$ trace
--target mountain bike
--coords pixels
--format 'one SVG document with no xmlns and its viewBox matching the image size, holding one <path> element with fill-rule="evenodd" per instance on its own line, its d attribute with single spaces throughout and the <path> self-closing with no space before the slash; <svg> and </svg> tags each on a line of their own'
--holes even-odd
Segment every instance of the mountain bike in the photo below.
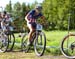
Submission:
<svg viewBox="0 0 75 59">
<path fill-rule="evenodd" d="M 12 50 L 14 46 L 15 38 L 15 37 L 12 31 L 7 31 L 6 33 L 1 30 L 0 31 L 0 51 L 5 52 L 9 50 Z"/>
<path fill-rule="evenodd" d="M 61 50 L 62 54 L 68 58 L 72 58 L 70 59 L 75 58 L 75 34 L 74 33 L 70 33 L 64 37 L 61 43 Z"/>
<path fill-rule="evenodd" d="M 42 33 L 42 25 L 38 24 L 37 23 L 36 30 L 32 35 L 32 40 L 33 38 L 32 43 L 34 44 L 32 44 L 34 48 L 35 52 L 37 56 L 42 56 L 44 54 L 46 47 L 46 37 L 44 33 L 43 31 Z M 31 46 L 28 47 L 27 45 L 28 39 L 28 33 L 25 33 L 25 34 L 22 39 L 22 42 L 21 47 L 23 51 L 28 52 L 29 51 Z"/>
</svg>

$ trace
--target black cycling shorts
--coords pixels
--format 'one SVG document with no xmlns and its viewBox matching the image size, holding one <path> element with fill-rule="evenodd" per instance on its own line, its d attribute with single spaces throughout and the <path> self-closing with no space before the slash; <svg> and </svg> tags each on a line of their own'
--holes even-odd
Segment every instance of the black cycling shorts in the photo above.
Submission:
<svg viewBox="0 0 75 59">
<path fill-rule="evenodd" d="M 31 26 L 35 29 L 36 29 L 36 25 L 38 25 L 34 22 L 33 22 L 28 23 L 32 25 Z"/>
</svg>

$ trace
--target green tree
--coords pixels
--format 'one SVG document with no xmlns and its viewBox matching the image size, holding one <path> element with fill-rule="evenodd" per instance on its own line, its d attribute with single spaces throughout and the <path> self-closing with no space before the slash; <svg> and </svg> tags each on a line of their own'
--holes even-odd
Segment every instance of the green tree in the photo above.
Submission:
<svg viewBox="0 0 75 59">
<path fill-rule="evenodd" d="M 48 22 L 49 22 L 48 25 L 49 23 L 49 28 L 47 29 L 57 29 L 61 30 L 62 29 L 67 29 L 68 23 L 68 17 L 69 11 L 68 13 L 69 9 L 69 0 L 44 0 L 43 5 L 42 3 L 43 7 L 43 12 L 46 17 Z"/>
<path fill-rule="evenodd" d="M 6 5 L 5 10 L 10 13 L 12 12 L 12 5 L 11 0 L 8 2 L 10 3 Z"/>
</svg>

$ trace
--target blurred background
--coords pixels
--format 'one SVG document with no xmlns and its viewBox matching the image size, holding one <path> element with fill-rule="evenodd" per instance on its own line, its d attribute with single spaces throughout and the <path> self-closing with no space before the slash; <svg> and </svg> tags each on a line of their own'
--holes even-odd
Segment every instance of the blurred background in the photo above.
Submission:
<svg viewBox="0 0 75 59">
<path fill-rule="evenodd" d="M 13 19 L 13 24 L 14 22 L 13 26 L 15 26 L 16 30 L 16 31 L 20 32 L 18 31 L 23 30 L 27 31 L 28 30 L 25 19 L 24 19 L 26 15 L 30 10 L 34 9 L 35 5 L 40 4 L 42 5 L 43 9 L 42 13 L 44 13 L 42 14 L 46 17 L 46 21 L 45 21 L 38 19 L 39 20 L 37 21 L 43 25 L 44 30 L 43 28 L 44 33 L 45 32 L 47 39 L 47 46 L 53 46 L 49 48 L 53 48 L 46 51 L 51 52 L 55 54 L 60 53 L 60 50 L 57 48 L 61 47 L 59 46 L 62 38 L 67 34 L 68 34 L 67 30 L 73 31 L 74 33 L 75 27 L 75 0 L 0 0 L 0 12 L 3 12 L 4 10 L 11 14 L 11 16 Z M 22 38 L 18 38 L 17 41 L 21 42 L 20 39 Z M 45 23 L 43 24 L 41 23 Z"/>
</svg>

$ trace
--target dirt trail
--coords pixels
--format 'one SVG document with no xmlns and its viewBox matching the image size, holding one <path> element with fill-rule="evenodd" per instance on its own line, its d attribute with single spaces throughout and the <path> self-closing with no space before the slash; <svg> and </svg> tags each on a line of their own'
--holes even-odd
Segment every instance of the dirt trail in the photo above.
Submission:
<svg viewBox="0 0 75 59">
<path fill-rule="evenodd" d="M 36 53 L 30 53 L 18 52 L 7 52 L 5 53 L 0 53 L 0 59 L 68 59 L 63 56 L 64 55 L 59 56 L 58 54 L 58 56 L 48 55 L 50 54 L 39 57 L 34 54 Z"/>
</svg>

